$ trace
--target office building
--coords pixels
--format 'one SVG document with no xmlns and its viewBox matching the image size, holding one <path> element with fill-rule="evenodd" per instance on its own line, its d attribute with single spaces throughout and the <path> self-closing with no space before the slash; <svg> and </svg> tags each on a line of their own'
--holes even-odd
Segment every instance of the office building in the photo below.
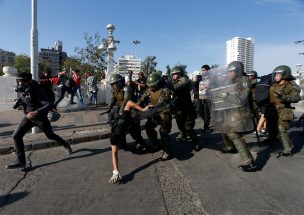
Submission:
<svg viewBox="0 0 304 215">
<path fill-rule="evenodd" d="M 226 64 L 228 65 L 230 62 L 235 61 L 239 61 L 243 62 L 245 72 L 254 70 L 253 69 L 254 55 L 254 39 L 249 37 L 250 38 L 247 38 L 235 37 L 230 40 L 226 41 Z"/>
</svg>

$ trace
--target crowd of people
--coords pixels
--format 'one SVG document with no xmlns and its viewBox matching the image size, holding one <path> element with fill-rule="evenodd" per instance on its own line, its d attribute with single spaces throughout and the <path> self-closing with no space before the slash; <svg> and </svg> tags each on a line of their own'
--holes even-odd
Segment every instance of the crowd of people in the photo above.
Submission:
<svg viewBox="0 0 304 215">
<path fill-rule="evenodd" d="M 196 117 L 202 117 L 204 123 L 202 127 L 204 133 L 209 134 L 216 128 L 222 135 L 224 145 L 221 153 L 239 153 L 241 162 L 238 167 L 245 171 L 253 171 L 257 169 L 254 159 L 241 133 L 255 130 L 256 134 L 261 136 L 263 127 L 268 133 L 268 137 L 264 143 L 268 144 L 276 139 L 282 144 L 284 149 L 279 155 L 286 156 L 292 155 L 293 144 L 288 135 L 288 123 L 294 119 L 293 110 L 290 104 L 300 101 L 300 88 L 295 83 L 289 67 L 284 65 L 276 67 L 272 73 L 266 77 L 271 76 L 271 81 L 263 91 L 262 95 L 258 93 L 266 84 L 258 82 L 258 74 L 254 71 L 244 72 L 244 65 L 238 61 L 234 61 L 223 71 L 212 69 L 207 65 L 201 66 L 201 73 L 195 76 L 193 82 L 186 76 L 183 68 L 179 66 L 174 67 L 171 72 L 169 80 L 155 72 L 147 76 L 144 93 L 136 94 L 136 87 L 141 86 L 139 81 L 132 81 L 132 72 L 125 78 L 118 74 L 111 75 L 110 81 L 112 88 L 112 101 L 108 108 L 111 113 L 109 117 L 113 119 L 111 137 L 113 168 L 113 175 L 110 179 L 109 183 L 118 183 L 121 179 L 118 166 L 118 148 L 126 148 L 126 135 L 128 131 L 136 142 L 136 150 L 148 150 L 152 152 L 163 150 L 160 161 L 166 161 L 174 156 L 171 149 L 171 136 L 172 120 L 174 115 L 179 131 L 176 140 L 184 140 L 189 136 L 193 150 L 199 151 L 201 146 L 194 128 Z M 139 123 L 140 119 L 146 119 L 145 129 L 150 145 L 144 141 L 141 135 Z M 160 141 L 157 137 L 156 126 L 158 127 Z M 214 127 L 211 128 L 211 121 Z"/>
<path fill-rule="evenodd" d="M 172 120 L 175 119 L 179 132 L 176 138 L 179 141 L 184 141 L 189 137 L 191 145 L 194 151 L 198 151 L 202 148 L 197 134 L 194 129 L 196 117 L 201 117 L 203 121 L 203 132 L 207 135 L 216 130 L 222 134 L 223 144 L 222 153 L 239 153 L 241 161 L 239 167 L 244 171 L 256 171 L 256 165 L 253 157 L 242 135 L 245 131 L 255 131 L 257 137 L 264 135 L 268 136 L 266 143 L 277 140 L 282 144 L 284 149 L 279 155 L 290 156 L 293 152 L 293 145 L 288 135 L 288 123 L 294 119 L 292 104 L 301 100 L 299 86 L 295 84 L 290 68 L 284 65 L 276 67 L 272 73 L 261 77 L 254 71 L 244 72 L 244 65 L 238 61 L 233 61 L 224 69 L 212 69 L 207 65 L 202 65 L 200 73 L 195 75 L 192 80 L 188 78 L 182 65 L 172 68 L 170 76 L 161 75 L 156 72 L 150 74 L 146 77 L 140 72 L 137 80 L 133 80 L 133 72 L 129 71 L 125 77 L 119 74 L 112 74 L 109 79 L 112 89 L 112 100 L 108 106 L 109 120 L 111 127 L 110 141 L 112 150 L 113 174 L 109 182 L 116 183 L 121 180 L 118 161 L 118 150 L 127 148 L 126 136 L 128 132 L 136 142 L 136 150 L 154 152 L 162 150 L 161 162 L 173 158 L 171 134 Z M 7 165 L 6 169 L 26 167 L 23 137 L 31 127 L 38 126 L 46 135 L 50 139 L 55 140 L 65 148 L 68 154 L 73 152 L 69 144 L 53 132 L 48 116 L 49 112 L 57 113 L 57 105 L 64 97 L 66 92 L 70 94 L 70 105 L 75 104 L 74 97 L 78 93 L 79 101 L 83 103 L 81 88 L 82 77 L 79 70 L 75 70 L 69 78 L 65 70 L 53 77 L 45 71 L 40 78 L 40 84 L 32 79 L 29 73 L 22 73 L 17 76 L 18 89 L 22 94 L 19 105 L 23 106 L 25 115 L 13 135 L 16 150 L 17 162 Z M 90 101 L 97 105 L 97 94 L 98 90 L 96 77 L 88 72 L 86 76 Z M 145 131 L 149 140 L 149 144 L 144 140 L 141 133 L 140 122 L 145 118 Z M 56 100 L 51 85 L 59 85 L 60 93 Z"/>
</svg>

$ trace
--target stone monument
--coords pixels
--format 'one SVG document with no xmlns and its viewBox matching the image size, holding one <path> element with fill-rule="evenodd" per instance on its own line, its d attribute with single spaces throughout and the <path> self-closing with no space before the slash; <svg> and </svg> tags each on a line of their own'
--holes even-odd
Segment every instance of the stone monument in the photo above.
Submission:
<svg viewBox="0 0 304 215">
<path fill-rule="evenodd" d="M 16 79 L 17 72 L 16 68 L 8 66 L 4 66 L 3 69 L 4 75 L 0 77 L 0 110 L 13 110 L 12 107 L 14 103 L 14 100 L 18 98 L 18 94 L 19 93 L 15 92 L 14 88 L 17 84 Z"/>
</svg>

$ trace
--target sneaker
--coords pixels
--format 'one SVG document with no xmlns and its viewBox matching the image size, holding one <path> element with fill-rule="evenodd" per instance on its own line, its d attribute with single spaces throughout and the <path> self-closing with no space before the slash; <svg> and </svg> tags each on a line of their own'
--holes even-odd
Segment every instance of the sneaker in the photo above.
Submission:
<svg viewBox="0 0 304 215">
<path fill-rule="evenodd" d="M 137 152 L 138 151 L 141 151 L 146 149 L 146 148 L 143 144 L 137 143 L 135 148 Z"/>
<path fill-rule="evenodd" d="M 15 169 L 19 168 L 24 169 L 26 168 L 26 163 L 22 163 L 18 161 L 14 162 L 16 163 L 12 163 L 5 166 L 6 169 Z"/>
<path fill-rule="evenodd" d="M 163 154 L 159 160 L 162 161 L 166 161 L 171 159 L 171 155 L 165 152 L 163 152 Z"/>
<path fill-rule="evenodd" d="M 71 147 L 69 143 L 67 143 L 64 147 L 64 148 L 66 152 L 67 155 L 68 153 L 68 155 L 72 153 L 73 152 Z"/>
<path fill-rule="evenodd" d="M 70 102 L 70 105 L 78 104 L 77 103 L 73 102 Z"/>
<path fill-rule="evenodd" d="M 195 144 L 194 146 L 193 144 L 193 150 L 197 152 L 200 151 L 201 148 L 199 144 Z"/>
</svg>

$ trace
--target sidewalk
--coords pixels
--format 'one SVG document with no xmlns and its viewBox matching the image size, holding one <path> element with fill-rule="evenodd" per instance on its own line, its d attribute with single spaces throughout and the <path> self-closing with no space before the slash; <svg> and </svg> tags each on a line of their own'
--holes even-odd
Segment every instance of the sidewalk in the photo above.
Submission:
<svg viewBox="0 0 304 215">
<path fill-rule="evenodd" d="M 55 133 L 62 137 L 64 139 L 73 143 L 83 142 L 105 138 L 108 138 L 110 129 L 107 123 L 107 114 L 100 116 L 100 113 L 106 110 L 106 105 L 101 105 L 97 107 L 93 106 L 86 106 L 82 108 L 74 109 L 63 108 L 59 110 L 61 117 L 57 122 L 52 123 L 53 128 Z M 0 111 L 0 154 L 7 154 L 12 152 L 14 147 L 12 136 L 13 133 L 24 115 L 22 110 L 12 110 L 8 111 Z M 24 139 L 26 150 L 48 148 L 53 146 L 57 146 L 57 142 L 47 139 L 43 132 L 32 134 L 31 131 L 25 135 Z"/>
</svg>

